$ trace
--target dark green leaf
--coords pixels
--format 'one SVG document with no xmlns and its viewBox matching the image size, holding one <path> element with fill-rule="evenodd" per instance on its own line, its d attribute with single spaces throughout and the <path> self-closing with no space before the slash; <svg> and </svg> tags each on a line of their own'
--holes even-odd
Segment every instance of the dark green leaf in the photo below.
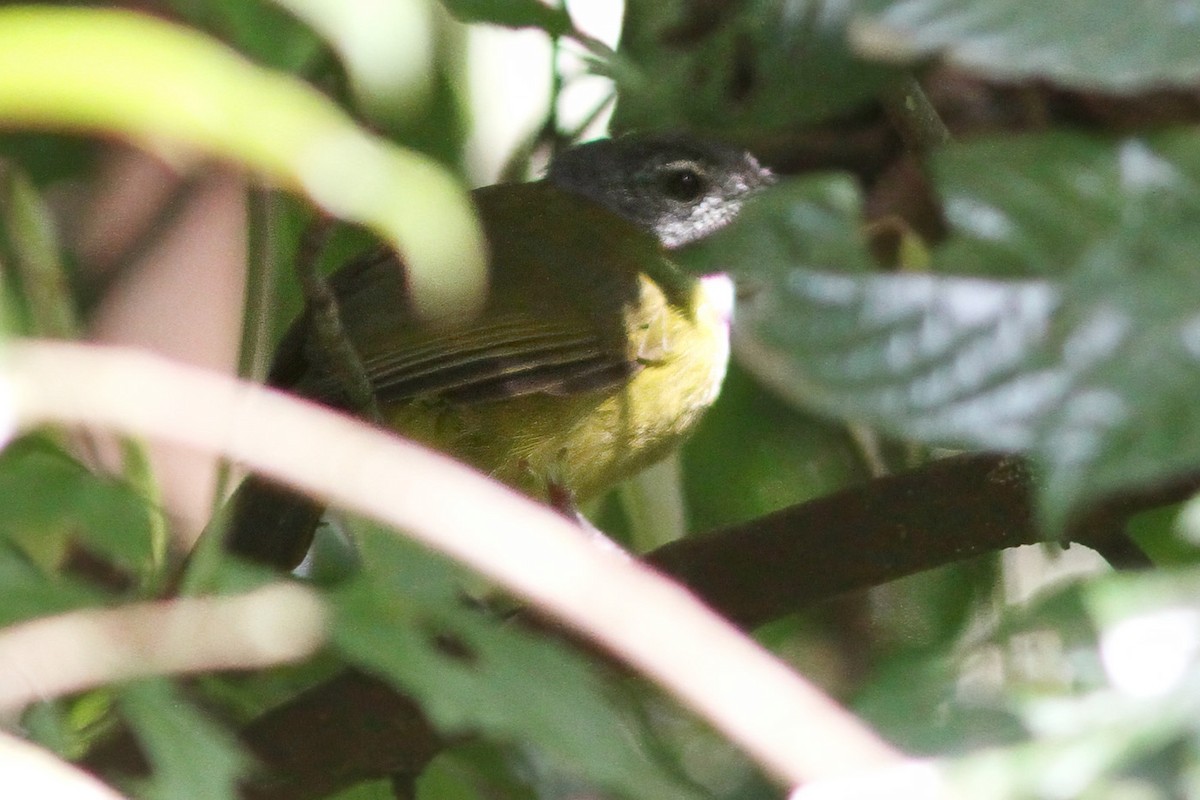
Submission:
<svg viewBox="0 0 1200 800">
<path fill-rule="evenodd" d="M 1200 3 L 1195 0 L 1065 0 L 1061 2 L 1029 3 L 1024 0 L 893 0 L 867 4 L 880 10 L 854 27 L 854 39 L 860 51 L 887 60 L 909 60 L 939 53 L 952 62 L 1003 79 L 1047 78 L 1058 83 L 1083 88 L 1127 91 L 1165 84 L 1190 85 L 1200 78 Z"/>
<path fill-rule="evenodd" d="M 909 753 L 935 755 L 962 754 L 976 749 L 1014 743 L 1027 739 L 1027 730 L 1013 711 L 982 702 L 959 699 L 958 683 L 963 670 L 962 663 L 948 653 L 926 653 L 909 652 L 889 658 L 877 668 L 870 684 L 856 699 L 854 709 L 890 740 Z M 913 719 L 921 719 L 923 724 L 913 725 Z"/>
<path fill-rule="evenodd" d="M 1154 509 L 1135 515 L 1127 525 L 1129 535 L 1139 548 L 1149 556 L 1155 565 L 1168 566 L 1200 565 L 1200 547 L 1188 530 L 1184 535 L 1180 536 L 1180 508 L 1177 504 Z"/>
<path fill-rule="evenodd" d="M 559 5 L 551 5 L 540 0 L 442 0 L 442 4 L 457 18 L 465 22 L 494 24 L 512 28 L 532 27 L 541 29 L 553 36 L 565 35 L 572 30 L 572 23 L 565 9 Z"/>
<path fill-rule="evenodd" d="M 335 598 L 336 621 L 333 627 L 336 644 L 353 660 L 391 677 L 406 691 L 412 693 L 438 725 L 450 732 L 481 731 L 501 740 L 525 743 L 547 755 L 561 768 L 591 782 L 629 796 L 688 797 L 690 793 L 645 756 L 628 732 L 606 683 L 592 666 L 562 645 L 494 619 L 465 605 L 460 595 L 460 575 L 441 560 L 387 533 L 375 532 L 366 538 L 365 575 Z"/>
<path fill-rule="evenodd" d="M 895 78 L 895 71 L 858 59 L 849 49 L 845 34 L 853 4 L 820 1 L 750 0 L 712 5 L 674 0 L 632 0 L 627 4 L 620 49 L 615 60 L 606 67 L 616 79 L 621 94 L 613 124 L 620 130 L 687 128 L 728 135 L 755 130 L 760 134 L 823 120 L 865 106 L 885 83 Z"/>
</svg>

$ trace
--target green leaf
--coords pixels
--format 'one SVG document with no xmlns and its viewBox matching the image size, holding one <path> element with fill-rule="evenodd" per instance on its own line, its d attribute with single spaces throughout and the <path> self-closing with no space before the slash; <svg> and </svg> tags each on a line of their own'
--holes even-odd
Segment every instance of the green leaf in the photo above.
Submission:
<svg viewBox="0 0 1200 800">
<path fill-rule="evenodd" d="M 643 753 L 629 735 L 611 689 L 592 666 L 564 646 L 466 607 L 460 596 L 461 575 L 448 564 L 410 543 L 376 530 L 365 537 L 364 576 L 333 598 L 337 619 L 332 627 L 336 644 L 354 661 L 387 675 L 416 698 L 438 726 L 450 732 L 481 731 L 493 737 L 534 746 L 562 768 L 600 786 L 631 796 L 685 798 L 691 794 Z"/>
<path fill-rule="evenodd" d="M 969 204 L 980 219 L 1001 220 L 989 228 L 976 224 L 974 238 L 956 242 L 934 256 L 939 271 L 954 268 L 947 258 L 970 260 L 975 272 L 1011 272 L 1022 258 L 1038 259 L 1025 273 L 1063 276 L 1055 281 L 1006 281 L 918 274 L 859 276 L 818 270 L 822 247 L 806 241 L 826 231 L 830 204 L 818 202 L 839 184 L 823 179 L 810 184 L 814 195 L 763 221 L 770 204 L 747 208 L 750 230 L 788 229 L 795 251 L 789 258 L 756 262 L 770 290 L 742 319 L 752 333 L 740 350 L 756 374 L 836 418 L 866 421 L 894 434 L 932 444 L 1030 452 L 1045 469 L 1041 497 L 1045 521 L 1057 527 L 1079 503 L 1118 489 L 1147 485 L 1200 467 L 1200 413 L 1196 408 L 1200 275 L 1194 225 L 1200 214 L 1200 162 L 1193 134 L 1183 133 L 1103 145 L 1058 137 L 988 147 L 987 169 L 1023 187 L 1019 200 L 1006 205 L 1002 193 L 988 189 L 978 196 L 963 188 L 984 166 L 978 158 L 950 159 L 950 197 Z M 857 217 L 844 208 L 843 230 L 856 231 Z M 1052 236 L 1044 219 L 1056 220 L 1063 232 Z M 972 215 L 959 209 L 959 227 Z M 833 236 L 840 249 L 848 233 Z"/>
<path fill-rule="evenodd" d="M 1188 87 L 1200 77 L 1200 3 L 1196 0 L 1117 0 L 1032 3 L 1019 0 L 887 0 L 867 4 L 879 10 L 872 16 L 860 18 L 851 33 L 859 53 L 890 61 L 910 61 L 938 54 L 951 62 L 995 78 L 1010 80 L 1045 78 L 1061 84 L 1086 89 L 1130 91 L 1167 84 Z"/>
<path fill-rule="evenodd" d="M 512 28 L 534 27 L 542 29 L 552 36 L 567 35 L 572 29 L 572 22 L 565 8 L 560 5 L 553 6 L 539 0 L 442 0 L 442 3 L 453 16 L 465 22 L 476 23 L 489 23 Z"/>
<path fill-rule="evenodd" d="M 31 435 L 10 445 L 0 455 L 0 496 L 5 500 L 0 506 L 0 538 L 16 542 L 28 551 L 52 560 L 67 540 L 76 537 L 119 565 L 134 570 L 146 569 L 152 557 L 151 512 L 144 500 L 125 484 L 91 473 L 44 438 Z"/>
<path fill-rule="evenodd" d="M 173 0 L 172 4 L 192 24 L 224 41 L 256 61 L 270 67 L 291 72 L 298 72 L 312 65 L 322 52 L 322 44 L 317 35 L 269 0 Z"/>
<path fill-rule="evenodd" d="M 937 247 L 936 266 L 952 273 L 990 277 L 1056 277 L 1069 270 L 1095 241 L 1120 223 L 1124 170 L 1135 167 L 1137 149 L 1131 147 L 1124 162 L 1110 141 L 1063 134 L 986 139 L 951 146 L 933 155 L 931 164 L 947 221 L 953 230 L 953 238 Z"/>
<path fill-rule="evenodd" d="M 0 539 L 0 586 L 4 587 L 3 596 L 4 602 L 0 606 L 0 627 L 36 617 L 45 616 L 103 603 L 106 598 L 102 593 L 66 578 L 53 576 L 41 570 L 9 542 Z"/>
<path fill-rule="evenodd" d="M 618 130 L 676 129 L 684 128 L 731 135 L 793 129 L 797 125 L 821 121 L 865 106 L 897 73 L 890 68 L 864 61 L 850 51 L 845 33 L 854 4 L 843 2 L 760 0 L 721 4 L 720 9 L 705 9 L 684 0 L 631 0 L 627 3 L 620 47 L 614 60 L 603 67 L 617 80 L 620 98 L 613 122 Z"/>
<path fill-rule="evenodd" d="M 217 725 L 183 697 L 166 681 L 156 680 L 132 684 L 121 689 L 119 703 L 122 714 L 136 734 L 152 765 L 152 776 L 140 784 L 138 795 L 148 800 L 236 800 L 236 780 L 247 771 L 248 761 L 236 744 L 232 735 Z"/>
<path fill-rule="evenodd" d="M 115 10 L 37 7 L 0 8 L 0 120 L 6 124 L 118 135 L 177 158 L 180 149 L 236 161 L 267 179 L 301 192 L 332 214 L 370 228 L 405 255 L 417 309 L 428 316 L 467 314 L 480 300 L 483 275 L 482 235 L 466 194 L 451 177 L 423 156 L 392 146 L 362 130 L 315 89 L 285 75 L 260 69 L 209 38 L 145 15 Z"/>
</svg>

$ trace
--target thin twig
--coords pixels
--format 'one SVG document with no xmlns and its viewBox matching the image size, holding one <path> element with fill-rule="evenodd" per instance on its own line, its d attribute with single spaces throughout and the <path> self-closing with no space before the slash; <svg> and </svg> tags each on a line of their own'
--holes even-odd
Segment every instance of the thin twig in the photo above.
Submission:
<svg viewBox="0 0 1200 800">
<path fill-rule="evenodd" d="M 947 127 L 915 78 L 910 75 L 887 89 L 882 96 L 882 101 L 889 119 L 909 150 L 916 153 L 924 153 L 943 146 L 951 141 L 952 137 Z"/>
</svg>

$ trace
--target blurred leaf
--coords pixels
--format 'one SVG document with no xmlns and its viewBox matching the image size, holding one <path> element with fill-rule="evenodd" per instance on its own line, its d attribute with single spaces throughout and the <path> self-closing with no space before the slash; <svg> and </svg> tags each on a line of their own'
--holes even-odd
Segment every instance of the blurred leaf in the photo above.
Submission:
<svg viewBox="0 0 1200 800">
<path fill-rule="evenodd" d="M 268 0 L 170 0 L 171 6 L 189 22 L 264 65 L 290 72 L 298 72 L 310 66 L 321 52 L 321 41 L 311 30 Z"/>
<path fill-rule="evenodd" d="M 311 86 L 254 66 L 212 40 L 184 28 L 131 12 L 95 9 L 13 7 L 0 9 L 0 119 L 9 125 L 28 125 L 121 135 L 163 153 L 180 147 L 239 162 L 269 179 L 304 193 L 330 213 L 368 227 L 405 254 L 417 311 L 433 317 L 466 313 L 479 302 L 483 268 L 482 236 L 467 195 L 456 182 L 426 158 L 391 146 L 361 129 Z"/>
<path fill-rule="evenodd" d="M 21 724 L 24 732 L 32 740 L 67 760 L 80 760 L 94 746 L 107 735 L 113 733 L 119 722 L 114 712 L 114 693 L 105 688 L 88 691 L 70 698 L 43 701 L 30 706 L 21 714 Z"/>
<path fill-rule="evenodd" d="M 676 257 L 690 272 L 700 275 L 726 271 L 738 279 L 738 322 L 744 313 L 753 313 L 763 292 L 786 265 L 802 265 L 866 272 L 873 270 L 873 261 L 860 231 L 860 195 L 855 180 L 848 176 L 829 175 L 816 179 L 785 179 L 755 196 L 748 202 L 735 224 L 680 251 Z"/>
<path fill-rule="evenodd" d="M 147 567 L 152 555 L 151 522 L 145 501 L 128 487 L 112 479 L 94 475 L 41 436 L 28 436 L 8 446 L 0 455 L 0 496 L 5 500 L 0 506 L 0 537 L 17 542 L 24 548 L 53 560 L 67 540 L 77 537 L 100 554 L 129 569 L 138 570 Z"/>
<path fill-rule="evenodd" d="M 152 777 L 139 782 L 138 795 L 146 800 L 237 800 L 236 780 L 247 771 L 248 761 L 236 744 L 232 735 L 218 726 L 182 696 L 166 680 L 137 682 L 121 689 L 119 699 L 121 712 L 137 736 L 153 768 Z"/>
<path fill-rule="evenodd" d="M 1195 45 L 1200 33 L 1200 3 L 1195 0 L 1105 0 L 1101 2 L 1028 3 L 1023 0 L 868 0 L 866 7 L 877 9 L 877 14 L 858 20 L 851 33 L 859 53 L 890 61 L 910 61 L 938 54 L 954 63 L 1002 80 L 1045 78 L 1061 84 L 1086 89 L 1129 91 L 1167 84 L 1188 86 L 1200 78 L 1200 54 Z"/>
<path fill-rule="evenodd" d="M 307 23 L 327 40 L 342 60 L 359 104 L 369 110 L 373 116 L 388 119 L 418 116 L 424 110 L 429 95 L 434 53 L 434 22 L 431 10 L 431 0 L 343 0 L 337 4 L 320 0 L 273 0 L 279 5 Z"/>
<path fill-rule="evenodd" d="M 683 128 L 728 135 L 753 131 L 757 135 L 819 121 L 866 106 L 882 87 L 897 76 L 893 69 L 861 60 L 849 50 L 845 34 L 854 4 L 821 0 L 738 0 L 726 3 L 696 3 L 685 0 L 631 0 L 627 3 L 620 47 L 614 60 L 605 67 L 617 81 L 620 96 L 613 127 L 621 131 Z"/>
<path fill-rule="evenodd" d="M 1181 505 L 1171 505 L 1136 514 L 1127 524 L 1129 536 L 1138 547 L 1149 556 L 1155 565 L 1167 567 L 1191 566 L 1200 565 L 1200 549 L 1181 523 Z"/>
<path fill-rule="evenodd" d="M 1027 730 L 1015 711 L 960 696 L 959 684 L 963 671 L 961 661 L 946 652 L 909 652 L 886 659 L 875 672 L 872 680 L 854 701 L 854 710 L 891 741 L 906 752 L 916 755 L 947 755 L 967 753 L 977 749 L 1021 742 L 1027 740 Z M 920 719 L 923 724 L 913 725 L 913 719 Z"/>
<path fill-rule="evenodd" d="M 437 725 L 450 732 L 481 731 L 500 740 L 513 740 L 533 746 L 567 770 L 591 782 L 629 796 L 684 798 L 692 795 L 645 756 L 632 739 L 601 676 L 588 662 L 562 645 L 494 619 L 465 605 L 460 593 L 460 574 L 448 563 L 386 532 L 374 531 L 364 541 L 366 571 L 360 580 L 335 595 L 336 622 L 333 627 L 336 644 L 353 660 L 391 677 L 399 686 L 416 697 Z"/>
<path fill-rule="evenodd" d="M 4 231 L 20 281 L 21 294 L 26 302 L 33 326 L 32 335 L 60 338 L 71 338 L 77 334 L 78 325 L 77 314 L 66 273 L 60 255 L 59 237 L 51 210 L 27 175 L 17 165 L 0 165 L 0 210 Z"/>
<path fill-rule="evenodd" d="M 991 713 L 1011 716 L 1011 733 L 1026 729 L 1023 742 L 1004 749 L 979 750 L 947 765 L 961 795 L 974 798 L 1125 797 L 1115 789 L 1137 781 L 1171 798 L 1181 764 L 1178 744 L 1195 739 L 1200 717 L 1200 594 L 1200 572 L 1189 570 L 1164 574 L 1110 574 L 1074 583 L 1007 615 L 983 647 L 993 647 Z M 971 703 L 953 699 L 960 690 L 958 673 L 927 674 L 946 696 L 938 715 L 969 713 Z M 928 685 L 922 676 L 931 666 L 916 664 L 908 676 L 909 687 Z M 891 701 L 882 692 L 873 699 L 884 706 Z M 940 752 L 959 752 L 953 743 Z M 997 668 L 1006 672 L 1001 683 Z"/>
<path fill-rule="evenodd" d="M 512 28 L 534 27 L 542 29 L 552 36 L 561 36 L 570 33 L 573 27 L 567 11 L 558 4 L 554 5 L 540 0 L 440 0 L 452 15 L 464 22 L 475 23 L 489 23 Z"/>
<path fill-rule="evenodd" d="M 418 800 L 482 800 L 495 797 L 511 798 L 515 800 L 534 800 L 537 796 L 517 772 L 519 766 L 508 748 L 491 742 L 475 739 L 450 748 L 438 755 L 423 772 L 418 782 Z"/>
<path fill-rule="evenodd" d="M 99 605 L 107 599 L 98 591 L 67 578 L 52 575 L 40 569 L 9 542 L 0 537 L 0 586 L 4 587 L 3 602 L 0 606 L 0 626 L 7 625 L 40 616 L 46 616 L 92 605 Z"/>
<path fill-rule="evenodd" d="M 815 200 L 801 198 L 769 221 L 755 219 L 769 204 L 747 207 L 749 230 L 787 229 L 796 245 L 793 256 L 753 262 L 770 288 L 742 319 L 752 333 L 740 351 L 759 378 L 838 418 L 867 421 L 889 433 L 931 444 L 1030 452 L 1045 469 L 1040 505 L 1049 524 L 1057 527 L 1078 503 L 1120 489 L 1146 485 L 1200 467 L 1200 417 L 1196 408 L 1199 310 L 1194 299 L 1200 289 L 1193 221 L 1200 215 L 1200 159 L 1190 133 L 1108 144 L 1101 159 L 1094 141 L 1051 136 L 1006 146 L 989 144 L 989 171 L 1004 174 L 1024 188 L 1024 206 L 1013 214 L 1003 205 L 980 213 L 1005 220 L 994 227 L 993 240 L 1019 243 L 997 249 L 987 244 L 974 255 L 979 272 L 998 251 L 1001 273 L 1015 251 L 1039 260 L 1036 273 L 1064 275 L 1062 280 L 1010 282 L 916 274 L 856 276 L 817 270 L 808 240 L 823 235 L 831 207 L 818 199 L 838 184 L 825 178 L 813 181 Z M 1048 246 L 1022 224 L 1039 213 L 1068 229 Z M 954 267 L 944 259 L 970 253 L 968 238 L 934 254 L 938 270 Z M 959 162 L 951 190 L 980 173 L 977 157 Z M 856 231 L 857 215 L 843 208 L 842 231 Z M 847 233 L 832 236 L 840 249 Z"/>
</svg>

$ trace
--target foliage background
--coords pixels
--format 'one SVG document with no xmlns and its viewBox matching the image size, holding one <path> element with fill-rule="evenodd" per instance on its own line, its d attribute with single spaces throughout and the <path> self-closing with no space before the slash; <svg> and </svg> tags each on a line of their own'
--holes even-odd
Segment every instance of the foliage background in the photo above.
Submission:
<svg viewBox="0 0 1200 800">
<path fill-rule="evenodd" d="M 1113 0 L 1033 6 L 1011 0 L 628 1 L 616 51 L 595 43 L 565 11 L 530 0 L 302 2 L 180 0 L 135 8 L 197 33 L 150 53 L 153 29 L 116 29 L 103 44 L 125 95 L 105 94 L 81 68 L 90 38 L 66 39 L 54 5 L 0 8 L 3 49 L 29 69 L 0 69 L 4 323 L 9 334 L 133 341 L 219 370 L 259 373 L 273 338 L 301 303 L 290 263 L 312 203 L 361 203 L 369 217 L 443 210 L 411 185 L 372 203 L 352 165 L 327 197 L 311 189 L 283 134 L 327 119 L 288 89 L 247 80 L 266 67 L 321 90 L 359 125 L 469 181 L 485 180 L 470 138 L 475 105 L 465 87 L 467 27 L 500 25 L 501 35 L 557 39 L 567 54 L 543 66 L 548 84 L 568 92 L 583 60 L 616 83 L 613 131 L 682 128 L 743 143 L 786 178 L 728 235 L 687 256 L 694 269 L 733 268 L 753 294 L 740 310 L 737 360 L 719 403 L 680 458 L 690 539 L 732 543 L 722 579 L 753 577 L 743 595 L 831 576 L 860 591 L 828 591 L 754 617 L 754 635 L 914 756 L 933 756 L 964 797 L 1184 797 L 1196 795 L 1200 641 L 1195 509 L 1187 503 L 1199 462 L 1195 234 L 1200 207 L 1198 2 Z M 557 636 L 463 607 L 460 569 L 361 524 L 362 568 L 332 539 L 312 570 L 332 617 L 329 645 L 309 661 L 284 668 L 127 682 L 36 704 L 6 720 L 7 727 L 139 796 L 182 798 L 249 796 L 351 797 L 777 796 L 781 791 L 730 745 L 647 685 Z M 0 457 L 0 620 L 9 625 L 72 609 L 118 606 L 160 594 L 171 570 L 167 549 L 184 550 L 207 520 L 218 490 L 212 465 L 185 453 L 45 431 L 11 442 Z M 1037 535 L 1017 512 L 1001 545 L 1040 539 L 1057 543 L 1002 556 L 974 512 L 1002 506 L 1007 488 L 962 466 L 954 484 L 930 461 L 950 448 L 1028 456 Z M 524 132 L 508 174 L 522 176 L 581 121 L 553 106 Z M 358 731 L 319 731 L 328 718 L 304 710 L 321 692 L 355 710 L 376 712 L 377 760 Z M 240 565 L 207 563 L 189 585 L 201 594 L 236 592 L 271 580 Z M 777 534 L 810 558 L 781 559 L 763 515 L 825 497 L 815 522 Z M 927 527 L 906 529 L 903 560 L 872 526 L 925 509 Z M 172 125 L 203 99 L 216 121 L 214 139 Z M 348 226 L 329 249 L 331 266 L 369 239 Z M 1088 540 L 1120 571 L 1061 547 L 1065 540 Z M 600 513 L 606 529 L 625 531 L 625 512 L 615 498 Z M 227 73 L 218 41 L 257 67 Z M 344 677 L 347 664 L 380 677 L 383 688 Z M 948 127 L 948 137 L 924 116 L 926 98 Z M 182 84 L 168 51 L 195 67 Z M 883 476 L 906 475 L 901 500 Z M 857 539 L 838 524 L 863 519 Z"/>
</svg>

